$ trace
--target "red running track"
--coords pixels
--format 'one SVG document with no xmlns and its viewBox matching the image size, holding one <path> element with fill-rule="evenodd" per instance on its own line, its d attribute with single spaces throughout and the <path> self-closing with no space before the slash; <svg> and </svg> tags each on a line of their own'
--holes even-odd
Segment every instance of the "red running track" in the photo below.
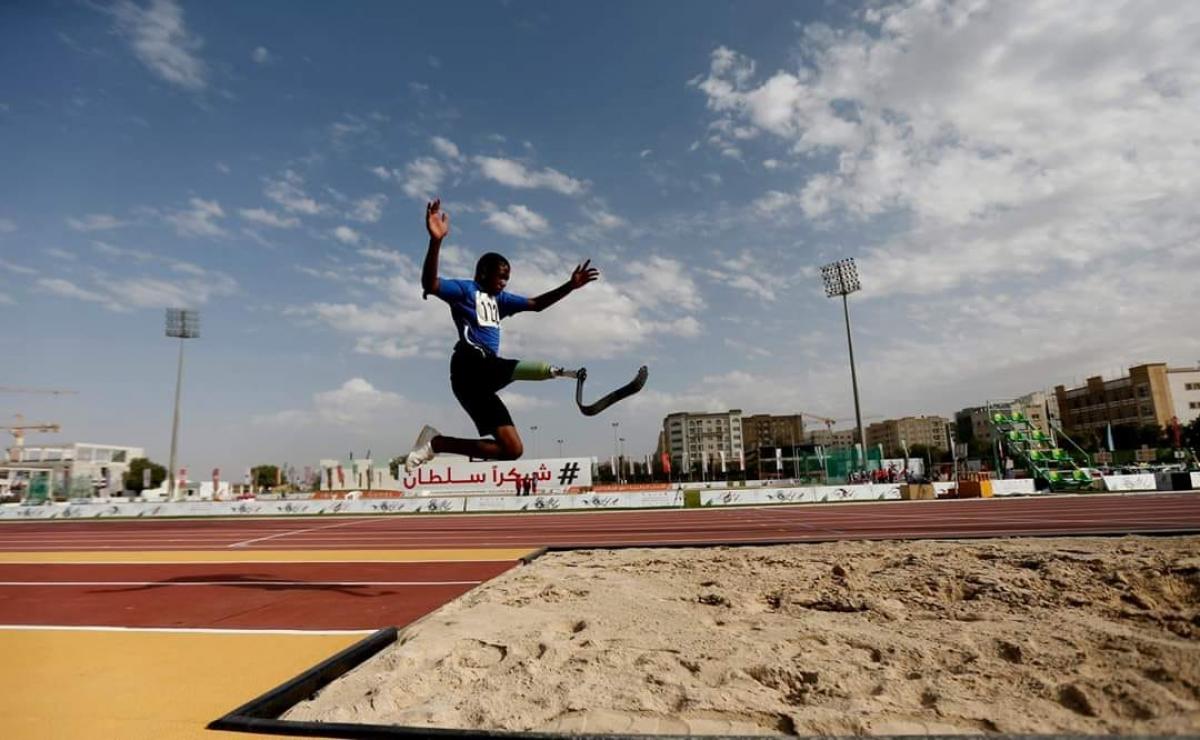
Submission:
<svg viewBox="0 0 1200 740">
<path fill-rule="evenodd" d="M 405 625 L 513 566 L 515 562 L 365 563 L 238 563 L 102 564 L 0 564 L 0 624 L 177 628 L 334 630 L 376 629 L 388 625 Z"/>
<path fill-rule="evenodd" d="M 1177 533 L 1200 531 L 1200 492 L 1154 494 L 1090 495 L 1035 498 L 992 499 L 607 512 L 470 515 L 405 515 L 294 519 L 146 520 L 15 522 L 0 525 L 0 551 L 120 550 L 361 549 L 568 547 L 740 544 L 866 539 L 911 539 L 1027 536 Z"/>
<path fill-rule="evenodd" d="M 748 508 L 468 516 L 402 515 L 343 518 L 14 522 L 0 527 L 0 552 L 6 551 L 355 550 L 499 547 L 513 548 L 739 544 L 856 539 L 964 538 L 968 537 L 1200 532 L 1200 492 L 1187 493 L 760 507 Z M 512 562 L 359 562 L 18 563 L 0 564 L 0 624 L 187 628 L 341 630 L 407 624 L 516 564 Z"/>
</svg>

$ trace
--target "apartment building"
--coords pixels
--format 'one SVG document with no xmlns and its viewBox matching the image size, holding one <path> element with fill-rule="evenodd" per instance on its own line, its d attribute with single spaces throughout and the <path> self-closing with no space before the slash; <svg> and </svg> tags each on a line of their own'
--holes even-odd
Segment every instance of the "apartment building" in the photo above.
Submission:
<svg viewBox="0 0 1200 740">
<path fill-rule="evenodd" d="M 1056 386 L 1055 392 L 1063 427 L 1068 434 L 1086 435 L 1105 429 L 1109 425 L 1152 425 L 1165 428 L 1176 418 L 1183 425 L 1200 416 L 1200 368 L 1170 368 L 1164 363 L 1148 363 L 1129 368 L 1128 375 L 1106 381 L 1100 376 L 1089 377 L 1084 385 L 1069 389 L 1062 385 Z"/>
<path fill-rule="evenodd" d="M 744 455 L 748 469 L 756 469 L 761 455 L 774 459 L 774 448 L 791 448 L 805 443 L 803 419 L 801 414 L 782 415 L 756 414 L 742 417 Z M 771 450 L 764 453 L 764 449 Z"/>
<path fill-rule="evenodd" d="M 941 416 L 919 416 L 885 420 L 868 425 L 866 432 L 866 441 L 869 447 L 882 445 L 886 456 L 893 457 L 903 455 L 904 442 L 910 449 L 916 445 L 924 445 L 932 449 L 949 451 L 947 432 L 951 421 Z"/>
<path fill-rule="evenodd" d="M 1035 391 L 1007 402 L 990 404 L 992 412 L 999 411 L 1009 415 L 1018 412 L 1022 414 L 1044 433 L 1050 434 L 1052 425 L 1059 419 L 1058 402 L 1055 395 L 1042 391 Z M 963 409 L 955 413 L 955 429 L 957 441 L 965 443 L 975 441 L 986 448 L 994 442 L 989 415 L 989 406 L 976 406 Z"/>
<path fill-rule="evenodd" d="M 740 408 L 722 412 L 677 412 L 666 415 L 663 422 L 663 436 L 666 450 L 670 457 L 673 469 L 681 471 L 690 470 L 707 461 L 710 467 L 724 455 L 728 469 L 739 469 L 744 448 L 742 414 Z"/>
<path fill-rule="evenodd" d="M 857 428 L 843 430 L 823 429 L 814 429 L 807 432 L 805 436 L 806 444 L 817 445 L 830 449 L 852 448 L 858 441 L 858 432 Z"/>
</svg>

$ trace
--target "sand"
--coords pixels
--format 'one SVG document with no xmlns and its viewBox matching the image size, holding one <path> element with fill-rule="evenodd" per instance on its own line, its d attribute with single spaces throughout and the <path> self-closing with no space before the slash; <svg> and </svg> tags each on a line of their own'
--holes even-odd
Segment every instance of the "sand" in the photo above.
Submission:
<svg viewBox="0 0 1200 740">
<path fill-rule="evenodd" d="M 290 719 L 504 730 L 689 734 L 1126 733 L 1200 733 L 1200 537 L 1128 537 L 915 542 L 853 542 L 765 547 L 601 550 L 549 554 L 484 585 L 405 630 L 397 643 L 285 715 Z"/>
</svg>

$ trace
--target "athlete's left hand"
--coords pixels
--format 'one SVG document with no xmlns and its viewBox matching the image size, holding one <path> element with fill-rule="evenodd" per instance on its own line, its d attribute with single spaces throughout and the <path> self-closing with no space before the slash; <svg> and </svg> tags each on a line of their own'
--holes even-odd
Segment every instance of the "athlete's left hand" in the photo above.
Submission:
<svg viewBox="0 0 1200 740">
<path fill-rule="evenodd" d="M 598 269 L 590 266 L 590 258 L 574 269 L 569 281 L 570 285 L 573 290 L 581 288 L 588 283 L 598 279 L 599 275 Z"/>
</svg>

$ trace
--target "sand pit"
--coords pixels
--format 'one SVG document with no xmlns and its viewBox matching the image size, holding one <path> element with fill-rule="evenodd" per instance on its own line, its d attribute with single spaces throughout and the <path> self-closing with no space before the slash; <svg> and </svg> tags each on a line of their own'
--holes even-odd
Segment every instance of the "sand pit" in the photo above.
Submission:
<svg viewBox="0 0 1200 740">
<path fill-rule="evenodd" d="M 288 714 L 289 719 L 503 730 L 699 734 L 1105 733 L 1195 733 L 1200 731 L 1200 538 L 1124 538 L 857 543 L 853 542 L 775 547 L 601 550 L 551 554 L 486 584 L 403 632 L 399 642 Z"/>
</svg>

